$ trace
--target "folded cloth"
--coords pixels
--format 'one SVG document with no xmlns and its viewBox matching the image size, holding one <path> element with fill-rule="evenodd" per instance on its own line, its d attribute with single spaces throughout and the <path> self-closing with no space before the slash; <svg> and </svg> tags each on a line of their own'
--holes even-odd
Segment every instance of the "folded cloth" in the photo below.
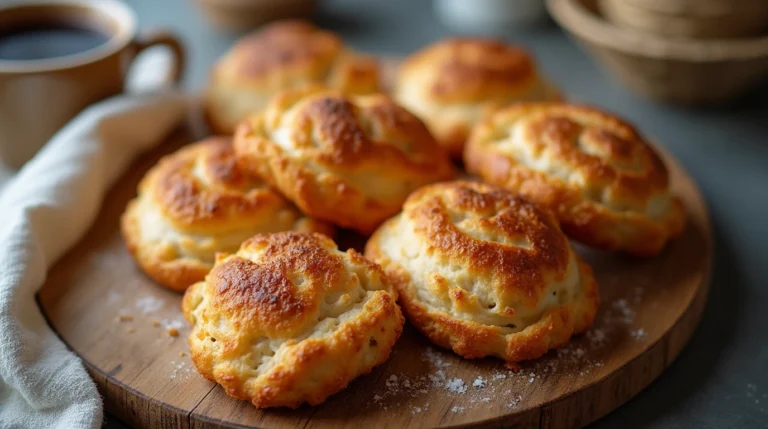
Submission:
<svg viewBox="0 0 768 429">
<path fill-rule="evenodd" d="M 179 124 L 187 110 L 186 98 L 180 93 L 168 91 L 163 93 L 118 96 L 88 108 L 60 131 L 5 187 L 0 195 L 0 428 L 98 428 L 102 419 L 101 398 L 79 359 L 62 343 L 46 323 L 35 301 L 35 294 L 45 280 L 48 269 L 84 235 L 96 216 L 105 193 L 138 154 L 156 144 Z"/>
</svg>

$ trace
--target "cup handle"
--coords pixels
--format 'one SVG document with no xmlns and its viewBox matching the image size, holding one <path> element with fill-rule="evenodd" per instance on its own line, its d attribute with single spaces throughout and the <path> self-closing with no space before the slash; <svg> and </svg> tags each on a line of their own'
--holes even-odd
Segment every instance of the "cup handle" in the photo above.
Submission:
<svg viewBox="0 0 768 429">
<path fill-rule="evenodd" d="M 157 31 L 151 31 L 137 36 L 131 43 L 132 48 L 131 53 L 126 64 L 130 65 L 139 54 L 146 49 L 155 46 L 162 45 L 166 46 L 171 50 L 172 56 L 172 61 L 168 76 L 167 84 L 179 83 L 184 76 L 186 61 L 186 51 L 183 44 L 178 37 L 166 31 L 159 30 Z"/>
</svg>

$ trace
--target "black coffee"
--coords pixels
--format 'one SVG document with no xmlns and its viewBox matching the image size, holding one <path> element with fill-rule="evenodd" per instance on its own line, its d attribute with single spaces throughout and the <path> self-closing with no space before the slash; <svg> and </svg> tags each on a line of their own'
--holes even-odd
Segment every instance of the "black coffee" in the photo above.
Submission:
<svg viewBox="0 0 768 429">
<path fill-rule="evenodd" d="M 60 57 L 75 54 L 98 47 L 109 40 L 108 36 L 100 32 L 88 28 L 55 24 L 51 26 L 22 28 L 0 33 L 0 60 L 39 60 Z"/>
</svg>

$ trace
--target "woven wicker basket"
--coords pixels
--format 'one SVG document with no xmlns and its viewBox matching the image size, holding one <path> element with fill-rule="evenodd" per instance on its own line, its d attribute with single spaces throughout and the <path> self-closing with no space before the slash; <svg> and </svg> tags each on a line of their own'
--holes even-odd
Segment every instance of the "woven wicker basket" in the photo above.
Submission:
<svg viewBox="0 0 768 429">
<path fill-rule="evenodd" d="M 768 0 L 703 0 L 698 4 L 689 0 L 670 0 L 664 3 L 657 0 L 600 0 L 600 7 L 603 14 L 608 20 L 619 25 L 663 36 L 689 38 L 728 38 L 751 37 L 762 34 L 768 27 Z"/>
<path fill-rule="evenodd" d="M 670 39 L 617 26 L 603 19 L 599 14 L 594 0 L 548 0 L 548 7 L 553 17 L 566 29 L 616 78 L 638 94 L 656 99 L 685 104 L 709 104 L 725 100 L 745 92 L 768 77 L 768 36 L 741 40 L 698 40 Z"/>
</svg>

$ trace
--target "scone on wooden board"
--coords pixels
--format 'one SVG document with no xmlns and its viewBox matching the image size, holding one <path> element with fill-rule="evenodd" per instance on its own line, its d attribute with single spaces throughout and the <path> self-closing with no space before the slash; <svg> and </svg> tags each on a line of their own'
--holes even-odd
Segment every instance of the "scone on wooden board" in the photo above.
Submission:
<svg viewBox="0 0 768 429">
<path fill-rule="evenodd" d="M 500 187 L 479 182 L 455 181 L 426 186 L 416 191 L 408 198 L 401 213 L 387 221 L 376 231 L 366 245 L 365 255 L 384 268 L 400 294 L 400 302 L 409 321 L 437 345 L 449 348 L 464 358 L 498 357 L 510 364 L 539 357 L 549 350 L 565 344 L 573 334 L 585 332 L 593 322 L 599 303 L 599 291 L 591 269 L 573 250 L 552 214 Z"/>
<path fill-rule="evenodd" d="M 484 119 L 473 131 L 465 150 L 464 161 L 467 170 L 482 177 L 485 181 L 503 186 L 555 212 L 564 231 L 571 237 L 588 245 L 611 251 L 621 251 L 640 256 L 651 256 L 661 251 L 667 241 L 683 232 L 686 221 L 684 206 L 678 198 L 670 194 L 668 172 L 663 162 L 654 150 L 630 124 L 611 114 L 589 107 L 560 103 L 522 103 L 505 108 Z"/>
<path fill-rule="evenodd" d="M 286 20 L 270 24 L 240 40 L 214 65 L 205 94 L 205 111 L 209 124 L 215 133 L 231 135 L 240 121 L 253 112 L 264 108 L 272 96 L 284 90 L 296 88 L 310 84 L 323 84 L 351 94 L 367 94 L 381 91 L 379 66 L 375 58 L 354 53 L 344 47 L 342 40 L 334 33 L 316 27 L 307 21 L 297 20 Z"/>
<path fill-rule="evenodd" d="M 122 233 L 130 251 L 143 270 L 158 283 L 169 288 L 182 291 L 192 284 L 203 279 L 213 265 L 216 252 L 235 252 L 244 240 L 259 232 L 273 232 L 289 230 L 314 231 L 332 234 L 334 227 L 307 217 L 277 192 L 258 179 L 247 175 L 237 167 L 230 137 L 214 137 L 187 146 L 165 157 L 145 175 L 138 188 L 138 196 L 129 203 L 121 219 Z"/>
<path fill-rule="evenodd" d="M 452 38 L 435 43 L 409 56 L 402 64 L 395 84 L 394 97 L 402 105 L 424 120 L 437 139 L 455 158 L 460 159 L 465 142 L 474 124 L 486 114 L 501 106 L 520 101 L 549 101 L 559 99 L 561 95 L 541 76 L 531 55 L 520 47 L 492 39 Z"/>
<path fill-rule="evenodd" d="M 240 125 L 235 136 L 235 149 L 238 161 L 244 169 L 264 179 L 309 215 L 368 235 L 384 220 L 397 213 L 410 192 L 423 185 L 452 178 L 455 172 L 450 160 L 420 120 L 385 95 L 351 96 L 320 87 L 310 87 L 283 93 L 275 97 L 266 109 L 250 117 Z"/>
<path fill-rule="evenodd" d="M 341 253 L 332 240 L 321 234 L 285 232 L 257 235 L 247 240 L 235 254 L 219 256 L 215 266 L 205 280 L 188 289 L 182 302 L 185 317 L 193 327 L 189 339 L 192 360 L 200 373 L 208 379 L 221 385 L 230 396 L 249 401 L 259 408 L 286 406 L 295 408 L 303 403 L 316 405 L 347 386 L 349 382 L 386 360 L 403 327 L 404 319 L 396 301 L 397 295 L 381 268 L 352 249 Z"/>
</svg>

